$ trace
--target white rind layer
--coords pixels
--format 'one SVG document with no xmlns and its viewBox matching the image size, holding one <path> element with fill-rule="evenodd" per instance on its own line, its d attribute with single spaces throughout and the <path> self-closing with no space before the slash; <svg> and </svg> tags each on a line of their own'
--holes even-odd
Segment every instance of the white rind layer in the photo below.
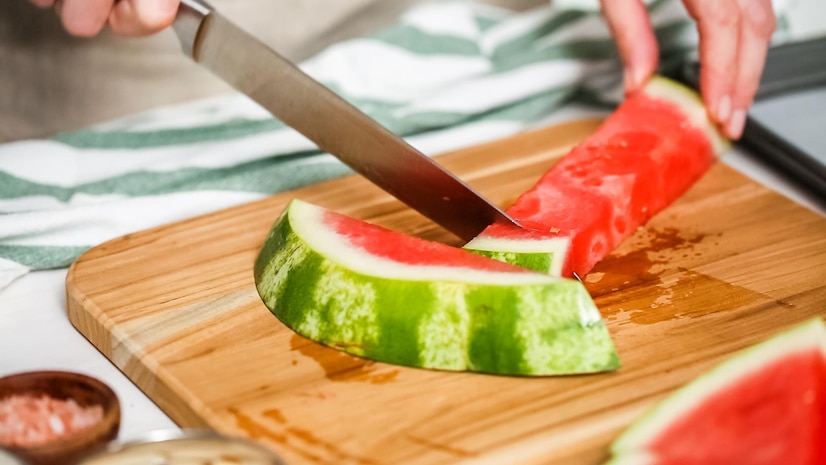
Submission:
<svg viewBox="0 0 826 465">
<path fill-rule="evenodd" d="M 474 250 L 487 251 L 504 251 L 522 253 L 545 253 L 551 251 L 561 253 L 566 253 L 570 243 L 570 239 L 561 237 L 548 239 L 513 239 L 485 236 L 477 236 L 465 245 L 465 248 L 470 248 Z"/>
<path fill-rule="evenodd" d="M 571 242 L 570 238 L 564 237 L 537 240 L 533 239 L 511 239 L 498 237 L 479 235 L 466 244 L 463 248 L 471 250 L 494 252 L 505 252 L 523 254 L 552 254 L 551 268 L 547 273 L 553 276 L 560 276 L 562 272 L 562 268 Z"/>
</svg>

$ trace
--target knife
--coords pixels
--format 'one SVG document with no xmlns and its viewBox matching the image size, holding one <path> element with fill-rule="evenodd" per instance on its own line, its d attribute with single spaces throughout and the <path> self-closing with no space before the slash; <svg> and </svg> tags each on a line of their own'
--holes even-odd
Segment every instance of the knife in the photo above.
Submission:
<svg viewBox="0 0 826 465">
<path fill-rule="evenodd" d="M 302 71 L 298 67 L 234 24 L 201 0 L 182 0 L 173 27 L 185 53 L 195 61 L 256 102 L 280 120 L 312 141 L 323 151 L 331 153 L 352 169 L 401 201 L 464 240 L 470 240 L 492 223 L 509 223 L 518 226 L 515 220 L 448 171 Z"/>
</svg>

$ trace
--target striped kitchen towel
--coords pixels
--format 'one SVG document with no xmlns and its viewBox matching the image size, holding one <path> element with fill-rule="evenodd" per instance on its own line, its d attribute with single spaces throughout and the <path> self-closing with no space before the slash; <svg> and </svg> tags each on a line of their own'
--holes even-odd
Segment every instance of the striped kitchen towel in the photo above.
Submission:
<svg viewBox="0 0 826 465">
<path fill-rule="evenodd" d="M 31 270 L 67 267 L 85 250 L 117 236 L 251 201 L 271 194 L 349 174 L 350 170 L 241 95 L 229 95 L 139 114 L 45 140 L 32 140 L 0 145 L 0 289 Z M 516 13 L 462 1 L 433 2 L 409 11 L 393 26 L 371 36 L 338 43 L 301 65 L 303 69 L 424 152 L 432 154 L 509 135 L 531 126 L 565 118 L 565 109 L 578 102 L 602 114 L 621 98 L 621 66 L 608 31 L 593 2 L 559 0 L 539 9 Z M 663 66 L 676 64 L 697 46 L 695 27 L 678 0 L 655 0 L 649 6 L 660 44 Z"/>
</svg>

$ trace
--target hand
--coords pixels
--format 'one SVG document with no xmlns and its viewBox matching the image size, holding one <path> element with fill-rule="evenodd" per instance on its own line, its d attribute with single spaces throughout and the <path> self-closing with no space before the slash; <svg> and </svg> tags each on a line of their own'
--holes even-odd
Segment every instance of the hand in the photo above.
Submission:
<svg viewBox="0 0 826 465">
<path fill-rule="evenodd" d="M 700 38 L 699 51 L 701 66 L 700 89 L 710 117 L 718 123 L 726 136 L 735 140 L 741 136 L 747 113 L 758 87 L 771 37 L 776 28 L 776 21 L 770 0 L 682 0 L 688 12 L 697 23 Z M 641 0 L 601 0 L 603 12 L 615 38 L 625 67 L 625 86 L 627 93 L 639 89 L 656 70 L 658 58 L 657 43 L 644 5 Z"/>
<path fill-rule="evenodd" d="M 158 32 L 172 24 L 178 8 L 179 0 L 29 0 L 35 5 L 42 8 L 55 8 L 65 28 L 70 34 L 88 37 L 97 35 L 107 24 L 115 34 L 126 36 L 144 36 Z"/>
</svg>

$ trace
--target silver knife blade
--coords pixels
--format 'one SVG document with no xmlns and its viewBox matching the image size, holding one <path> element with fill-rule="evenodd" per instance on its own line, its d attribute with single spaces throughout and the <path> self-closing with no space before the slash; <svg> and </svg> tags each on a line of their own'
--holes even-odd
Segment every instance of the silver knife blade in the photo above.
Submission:
<svg viewBox="0 0 826 465">
<path fill-rule="evenodd" d="M 517 224 L 515 220 L 448 171 L 302 71 L 295 65 L 215 11 L 211 6 L 199 0 L 182 0 L 173 27 L 185 52 L 223 80 L 252 99 L 280 120 L 312 141 L 323 151 L 331 153 L 352 169 L 401 201 L 464 240 L 470 240 L 488 226 L 496 222 Z"/>
</svg>

